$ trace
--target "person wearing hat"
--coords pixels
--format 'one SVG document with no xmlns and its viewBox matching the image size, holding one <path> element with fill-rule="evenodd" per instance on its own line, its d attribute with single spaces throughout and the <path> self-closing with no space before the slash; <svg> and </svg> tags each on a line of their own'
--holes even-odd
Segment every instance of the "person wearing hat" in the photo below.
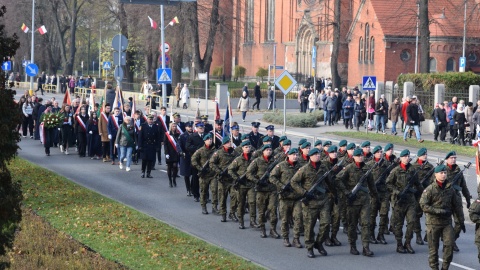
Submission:
<svg viewBox="0 0 480 270">
<path fill-rule="evenodd" d="M 305 245 L 307 249 L 307 257 L 314 259 L 315 255 L 312 248 L 316 248 L 322 256 L 326 256 L 327 253 L 323 246 L 323 243 L 328 236 L 328 231 L 330 222 L 331 210 L 331 205 L 333 201 L 332 197 L 328 194 L 329 188 L 326 181 L 322 181 L 318 186 L 316 191 L 309 191 L 316 181 L 317 181 L 318 175 L 322 175 L 328 170 L 322 163 L 320 157 L 320 149 L 314 148 L 308 152 L 309 162 L 300 168 L 291 179 L 291 185 L 295 192 L 310 200 L 308 204 L 302 203 L 303 219 L 305 239 Z M 314 228 L 318 219 L 320 221 L 318 234 L 315 239 L 315 233 Z"/>
<path fill-rule="evenodd" d="M 224 120 L 218 119 L 219 120 L 215 120 L 215 128 L 212 132 L 214 136 L 214 145 L 216 149 L 220 148 L 222 144 L 223 132 L 223 126 Z"/>
<path fill-rule="evenodd" d="M 282 142 L 282 146 L 276 149 L 279 150 L 274 152 L 274 156 L 276 160 L 285 160 L 286 157 L 287 159 L 287 153 L 291 148 L 291 140 L 287 139 L 283 141 Z"/>
<path fill-rule="evenodd" d="M 300 151 L 298 160 L 298 164 L 299 162 L 300 166 L 303 166 L 308 163 L 309 159 L 309 158 L 308 154 L 311 149 L 311 143 L 307 141 L 306 141 L 299 147 Z"/>
<path fill-rule="evenodd" d="M 219 212 L 221 216 L 221 222 L 226 222 L 227 206 L 227 197 L 230 196 L 230 210 L 229 219 L 235 221 L 239 221 L 236 215 L 237 205 L 237 200 L 236 191 L 233 187 L 233 180 L 228 174 L 228 166 L 232 163 L 236 156 L 229 136 L 224 136 L 222 139 L 222 145 L 220 149 L 214 153 L 210 159 L 210 166 L 211 170 L 215 173 L 215 181 L 218 181 L 218 190 L 220 206 Z"/>
<path fill-rule="evenodd" d="M 276 187 L 268 181 L 268 178 L 264 180 L 264 175 L 270 173 L 273 168 L 278 162 L 274 160 L 272 153 L 273 153 L 271 145 L 267 144 L 262 146 L 262 155 L 254 159 L 248 167 L 246 173 L 247 180 L 254 182 L 255 184 L 257 204 L 257 208 L 259 216 L 259 224 L 261 231 L 261 238 L 265 238 L 267 237 L 265 225 L 266 221 L 266 214 L 269 210 L 270 228 L 270 236 L 274 238 L 279 238 L 280 236 L 276 231 L 276 226 L 278 221 L 277 212 L 277 207 L 278 203 L 277 198 Z"/>
<path fill-rule="evenodd" d="M 138 137 L 138 151 L 142 154 L 140 154 L 142 161 L 142 172 L 141 177 L 144 178 L 146 173 L 146 178 L 152 178 L 151 173 L 152 167 L 155 162 L 155 156 L 157 149 L 160 144 L 160 139 L 161 135 L 158 128 L 153 124 L 154 118 L 152 114 L 147 117 L 147 122 L 142 125 Z"/>
<path fill-rule="evenodd" d="M 356 148 L 356 147 L 355 143 L 349 143 L 346 147 L 346 153 L 343 158 L 344 162 L 343 164 L 345 168 L 348 164 L 349 164 L 354 162 L 353 155 L 353 153 Z"/>
<path fill-rule="evenodd" d="M 279 145 L 278 147 L 274 149 L 273 155 L 276 156 L 281 152 L 283 151 L 285 154 L 285 151 L 283 149 L 283 142 L 288 139 L 287 136 L 284 135 L 279 138 Z"/>
<path fill-rule="evenodd" d="M 241 143 L 240 143 L 239 147 L 236 147 L 235 150 L 237 156 L 241 155 L 243 152 L 243 150 L 241 146 L 240 148 L 242 142 L 248 141 L 250 142 L 249 136 L 249 134 L 242 134 L 240 138 L 241 139 Z M 252 154 L 255 150 L 251 144 L 251 142 L 249 145 L 250 152 L 252 152 Z"/>
<path fill-rule="evenodd" d="M 250 104 L 250 100 L 248 96 L 248 92 L 244 91 L 242 91 L 242 95 L 239 99 L 238 105 L 237 106 L 237 110 L 242 112 L 242 121 L 245 122 L 245 118 L 249 109 Z"/>
<path fill-rule="evenodd" d="M 286 153 L 286 159 L 278 164 L 272 171 L 270 175 L 269 181 L 277 187 L 277 191 L 279 194 L 279 213 L 282 218 L 281 227 L 281 235 L 284 240 L 283 243 L 285 247 L 289 247 L 292 245 L 289 241 L 289 221 L 293 219 L 293 245 L 298 248 L 302 248 L 303 247 L 299 239 L 300 235 L 301 220 L 302 210 L 302 206 L 300 201 L 301 197 L 295 192 L 291 186 L 290 181 L 301 165 L 297 162 L 299 150 L 296 148 L 291 148 Z M 286 141 L 291 142 L 287 139 Z"/>
<path fill-rule="evenodd" d="M 477 188 L 477 199 L 473 201 L 469 209 L 469 216 L 471 221 L 476 224 L 475 229 L 475 243 L 477 247 L 478 251 L 478 256 L 479 262 L 480 264 L 480 185 L 478 185 Z"/>
<path fill-rule="evenodd" d="M 179 138 L 177 147 L 180 147 L 179 151 L 180 153 L 180 173 L 184 178 L 185 185 L 187 192 L 187 196 L 190 197 L 193 195 L 191 185 L 192 187 L 191 176 L 191 156 L 186 147 L 186 143 L 188 138 L 193 132 L 193 123 L 194 122 L 190 121 L 185 123 L 185 132 Z"/>
<path fill-rule="evenodd" d="M 321 152 L 321 158 L 322 160 L 328 157 L 329 155 L 328 151 L 329 147 L 332 145 L 332 142 L 328 140 L 323 142 L 323 150 Z"/>
<path fill-rule="evenodd" d="M 318 140 L 314 142 L 314 147 L 320 150 L 321 152 L 323 149 L 322 141 L 320 140 Z M 301 145 L 300 143 L 299 148 Z M 305 139 L 304 139 L 305 141 L 307 140 Z"/>
<path fill-rule="evenodd" d="M 194 154 L 194 153 L 205 145 L 203 138 L 206 134 L 211 134 L 205 132 L 205 126 L 203 122 L 196 123 L 196 128 L 197 132 L 195 132 L 189 135 L 186 140 L 185 147 L 186 153 L 187 151 L 191 158 Z M 200 197 L 200 185 L 199 181 L 198 172 L 195 166 L 191 166 L 191 173 L 190 171 L 191 179 L 191 191 L 193 195 L 196 202 L 198 202 Z"/>
<path fill-rule="evenodd" d="M 272 149 L 276 149 L 280 145 L 279 140 L 280 138 L 276 135 L 274 135 L 274 129 L 275 129 L 273 125 L 269 125 L 265 128 L 267 133 L 264 137 L 270 137 L 271 139 L 271 145 Z M 258 147 L 261 147 L 261 145 L 258 145 Z"/>
<path fill-rule="evenodd" d="M 258 147 L 259 149 L 261 146 L 261 137 L 262 139 L 264 135 L 260 133 L 259 134 L 259 129 L 260 123 L 258 122 L 253 122 L 251 123 L 252 127 L 251 126 L 252 131 L 249 134 L 249 138 L 252 146 L 256 148 Z"/>
<path fill-rule="evenodd" d="M 399 160 L 394 153 L 394 145 L 390 143 L 387 143 L 384 148 L 384 163 L 388 166 L 392 165 L 394 163 L 398 165 L 400 161 Z M 393 232 L 393 228 L 392 224 L 394 224 L 394 220 L 392 215 L 390 218 L 390 227 L 385 229 L 383 232 L 384 235 L 390 235 L 390 232 Z M 388 205 L 389 209 L 390 207 L 390 200 Z M 393 199 L 392 198 L 389 193 L 390 199 L 391 200 Z M 388 223 L 388 215 L 387 218 L 387 225 Z"/>
<path fill-rule="evenodd" d="M 452 225 L 452 213 L 458 217 L 459 224 L 464 228 L 464 218 L 462 201 L 458 199 L 453 186 L 448 184 L 448 165 L 438 165 L 434 171 L 435 179 L 433 183 L 426 188 L 422 194 L 420 200 L 420 205 L 426 216 L 426 224 L 428 233 L 429 259 L 428 259 L 431 269 L 438 269 L 439 265 L 438 251 L 441 239 L 443 241 L 443 258 L 442 269 L 448 269 L 453 258 L 454 232 Z"/>
<path fill-rule="evenodd" d="M 425 140 L 421 139 L 421 135 L 419 129 L 420 120 L 419 111 L 418 105 L 416 103 L 417 101 L 415 96 L 411 99 L 410 103 L 406 109 L 406 115 L 405 113 L 406 118 L 405 121 L 406 125 L 404 134 L 403 138 L 405 142 L 407 140 L 406 136 L 412 126 L 415 131 L 416 137 L 419 143 L 420 142 L 421 143 Z"/>
<path fill-rule="evenodd" d="M 213 125 L 208 122 L 208 115 L 202 115 L 201 117 L 201 121 L 202 120 L 205 127 L 205 133 L 208 133 L 212 131 L 213 129 Z"/>
<path fill-rule="evenodd" d="M 415 169 L 410 162 L 410 151 L 406 149 L 400 153 L 400 164 L 391 171 L 386 181 L 387 189 L 393 196 L 395 198 L 392 211 L 393 221 L 392 220 L 394 233 L 397 243 L 397 247 L 396 251 L 399 253 L 407 253 L 414 254 L 415 252 L 411 245 L 411 240 L 413 237 L 413 233 L 417 212 L 417 200 L 414 194 L 423 192 L 423 187 L 420 182 Z M 405 237 L 405 242 L 402 244 L 403 232 L 402 230 L 405 218 L 407 222 Z M 404 188 L 411 182 L 411 188 L 407 190 Z M 403 197 L 398 197 L 400 193 Z"/>
<path fill-rule="evenodd" d="M 213 136 L 211 132 L 203 136 L 204 146 L 193 153 L 192 158 L 192 166 L 195 167 L 198 172 L 199 179 L 200 185 L 200 201 L 202 209 L 202 214 L 208 214 L 206 206 L 207 202 L 207 198 L 209 191 L 209 187 L 211 189 L 212 197 L 212 214 L 218 214 L 218 208 L 217 210 L 218 201 L 217 196 L 218 182 L 214 178 L 215 174 L 213 170 L 210 169 L 209 161 L 215 151 L 215 148 L 213 144 Z"/>
<path fill-rule="evenodd" d="M 346 148 L 348 144 L 347 140 L 342 140 L 339 142 L 337 155 L 338 159 L 342 159 L 346 154 Z"/>
<path fill-rule="evenodd" d="M 363 152 L 364 158 L 364 162 L 366 163 L 372 159 L 373 158 L 373 154 L 371 152 L 371 143 L 368 141 L 366 141 L 362 143 L 361 146 Z"/>
<path fill-rule="evenodd" d="M 264 136 L 261 141 L 262 141 L 262 145 L 261 146 L 257 148 L 257 150 L 253 152 L 253 158 L 256 158 L 262 155 L 263 153 L 262 147 L 265 145 L 271 145 L 271 141 L 272 141 L 270 137 Z M 273 157 L 273 154 L 272 155 Z"/>
<path fill-rule="evenodd" d="M 247 201 L 248 196 L 248 205 L 250 217 L 250 228 L 258 228 L 258 225 L 256 221 L 256 200 L 255 183 L 246 177 L 246 172 L 248 167 L 251 162 L 252 158 L 251 150 L 250 149 L 251 145 L 250 141 L 247 137 L 240 145 L 239 149 L 243 149 L 240 155 L 235 158 L 228 168 L 228 173 L 235 182 L 234 187 L 237 187 L 237 200 L 238 204 L 237 209 L 237 216 L 239 220 L 239 229 L 245 229 L 244 222 L 244 218 Z M 247 133 L 243 135 L 248 137 Z"/>
<path fill-rule="evenodd" d="M 337 175 L 336 180 L 337 192 L 343 194 L 348 201 L 346 205 L 348 225 L 348 241 L 350 245 L 350 253 L 353 255 L 358 255 L 360 254 L 356 246 L 356 241 L 358 236 L 357 229 L 357 225 L 361 220 L 361 238 L 363 249 L 363 255 L 370 257 L 375 254 L 369 249 L 369 231 L 370 198 L 378 199 L 378 194 L 375 185 L 373 176 L 370 174 L 366 175 L 366 174 L 370 167 L 365 164 L 364 157 L 362 149 L 355 149 L 353 153 L 354 161 L 355 162 L 348 165 Z M 359 191 L 354 195 L 351 193 L 358 182 L 365 174 L 367 179 L 363 182 Z"/>
<path fill-rule="evenodd" d="M 460 204 L 462 203 L 462 195 L 464 196 L 467 203 L 467 208 L 469 208 L 471 203 L 471 196 L 466 183 L 465 177 L 461 174 L 459 181 L 453 186 L 457 195 L 457 199 Z M 460 166 L 456 165 L 457 156 L 455 151 L 451 151 L 446 155 L 445 159 L 447 174 L 447 179 L 450 180 L 454 178 L 461 170 Z M 459 218 L 454 212 L 454 227 L 455 241 L 453 244 L 453 251 L 458 252 L 459 250 L 456 244 L 456 239 L 458 239 L 462 230 Z"/>
<path fill-rule="evenodd" d="M 306 138 L 301 138 L 303 139 L 300 139 L 298 144 L 298 148 L 300 148 L 302 144 L 308 141 Z"/>
<path fill-rule="evenodd" d="M 240 146 L 241 142 L 242 142 L 241 137 L 242 135 L 239 131 L 239 127 L 237 122 L 233 122 L 231 128 L 231 132 L 232 142 L 235 146 L 235 148 Z"/>
</svg>

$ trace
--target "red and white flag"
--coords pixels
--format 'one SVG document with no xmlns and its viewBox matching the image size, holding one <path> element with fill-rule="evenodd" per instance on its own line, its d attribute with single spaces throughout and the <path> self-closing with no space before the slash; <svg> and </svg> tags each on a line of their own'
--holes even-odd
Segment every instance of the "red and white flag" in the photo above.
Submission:
<svg viewBox="0 0 480 270">
<path fill-rule="evenodd" d="M 77 123 L 84 131 L 85 133 L 87 130 L 86 125 L 83 121 L 80 116 L 77 115 L 76 117 Z"/>
<path fill-rule="evenodd" d="M 93 112 L 94 111 L 95 101 L 93 91 L 90 93 L 89 100 L 89 112 Z"/>
<path fill-rule="evenodd" d="M 63 102 L 62 104 L 72 105 L 71 104 L 71 100 L 70 93 L 69 89 L 67 89 L 64 96 Z"/>
<path fill-rule="evenodd" d="M 39 28 L 38 29 L 38 30 L 41 35 L 45 35 L 43 34 L 47 33 L 47 30 L 45 26 L 43 25 Z"/>
<path fill-rule="evenodd" d="M 177 144 L 175 140 L 169 133 L 170 132 L 165 132 L 167 138 L 172 146 L 175 150 L 176 151 L 178 152 L 177 148 Z"/>
<path fill-rule="evenodd" d="M 176 15 L 169 23 L 170 26 L 174 26 L 172 25 L 177 24 L 179 23 L 178 17 Z"/>
<path fill-rule="evenodd" d="M 23 22 L 21 29 L 24 33 L 28 33 L 29 29 Z"/>
<path fill-rule="evenodd" d="M 150 22 L 151 27 L 155 29 L 157 29 L 158 25 L 157 24 L 152 18 L 148 16 L 148 18 Z"/>
</svg>

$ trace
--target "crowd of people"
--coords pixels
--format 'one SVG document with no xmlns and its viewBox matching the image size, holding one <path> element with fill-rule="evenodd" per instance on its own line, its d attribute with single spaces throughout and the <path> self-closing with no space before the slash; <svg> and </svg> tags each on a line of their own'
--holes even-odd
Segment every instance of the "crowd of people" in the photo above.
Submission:
<svg viewBox="0 0 480 270">
<path fill-rule="evenodd" d="M 184 178 L 187 196 L 199 202 L 202 214 L 209 214 L 208 203 L 212 205 L 211 212 L 221 216 L 220 222 L 226 222 L 227 218 L 238 223 L 239 229 L 246 229 L 245 215 L 249 213 L 249 226 L 260 230 L 260 237 L 283 238 L 284 247 L 307 248 L 307 257 L 315 257 L 313 249 L 317 249 L 320 255 L 327 256 L 325 246 L 342 246 L 337 237 L 341 223 L 347 235 L 351 254 L 359 255 L 356 242 L 361 233 L 362 255 L 370 257 L 374 255 L 369 244 L 388 244 L 385 235 L 394 234 L 396 242 L 396 252 L 414 254 L 415 250 L 411 243 L 415 232 L 417 245 L 423 245 L 426 240 L 429 246 L 429 263 L 432 269 L 438 269 L 439 242 L 444 241 L 442 269 L 448 269 L 454 253 L 460 251 L 455 241 L 465 229 L 462 196 L 466 199 L 472 221 L 480 224 L 480 203 L 477 199 L 473 204 L 461 167 L 456 164 L 456 152 L 446 153 L 444 164 L 430 164 L 427 149 L 420 149 L 415 160 L 410 159 L 410 150 L 404 149 L 396 158 L 393 144 L 372 147 L 367 140 L 359 145 L 342 139 L 337 146 L 328 141 L 309 142 L 305 139 L 301 140 L 296 148 L 287 136 L 277 137 L 274 125 L 267 126 L 265 136 L 259 132 L 260 122 L 253 122 L 249 133 L 241 134 L 237 122 L 230 123 L 230 134 L 226 133 L 223 120 L 216 120 L 213 126 L 208 121 L 208 116 L 195 117 L 195 121 L 182 122 L 179 114 L 167 115 L 165 106 L 157 113 L 146 106 L 145 113 L 139 110 L 131 111 L 132 105 L 125 101 L 124 108 L 113 107 L 109 104 L 89 106 L 76 99 L 59 107 L 56 100 L 48 100 L 44 106 L 41 98 L 30 97 L 27 92 L 19 101 L 19 107 L 25 117 L 20 125 L 24 139 L 29 129 L 31 138 L 37 139 L 36 132 L 42 132 L 46 156 L 50 156 L 50 147 L 57 147 L 67 156 L 75 150 L 79 157 L 101 159 L 128 171 L 141 160 L 141 178 L 152 178 L 152 171 L 165 157 L 169 187 L 176 187 L 179 174 Z M 42 120 L 50 113 L 61 114 L 61 125 L 54 128 L 40 128 Z M 480 252 L 480 232 L 477 225 L 477 243 Z M 419 218 L 426 213 L 426 223 L 423 227 Z M 428 232 L 422 238 L 422 228 Z M 280 220 L 280 234 L 276 231 Z M 304 234 L 304 245 L 299 239 Z M 314 229 L 319 222 L 318 234 Z M 289 241 L 292 232 L 293 242 Z M 403 231 L 405 220 L 407 225 Z"/>
</svg>

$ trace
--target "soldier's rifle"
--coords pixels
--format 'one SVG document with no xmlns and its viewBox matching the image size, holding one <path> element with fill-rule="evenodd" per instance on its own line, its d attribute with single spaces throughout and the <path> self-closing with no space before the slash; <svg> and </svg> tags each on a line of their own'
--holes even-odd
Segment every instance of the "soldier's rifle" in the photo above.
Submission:
<svg viewBox="0 0 480 270">
<path fill-rule="evenodd" d="M 364 174 L 362 176 L 359 180 L 355 186 L 351 191 L 349 197 L 348 195 L 348 200 L 351 201 L 355 198 L 359 190 L 363 189 L 363 185 L 372 171 L 374 169 L 380 165 L 383 162 L 384 158 L 382 157 L 378 162 L 374 162 L 376 163 Z"/>
<path fill-rule="evenodd" d="M 392 169 L 400 163 L 400 159 L 398 158 L 396 158 L 386 169 L 377 179 L 375 182 L 375 185 L 377 185 L 384 181 L 389 173 L 390 173 Z"/>
<path fill-rule="evenodd" d="M 418 171 L 422 170 L 427 163 L 425 163 L 418 169 L 413 171 L 415 172 L 408 178 L 410 178 L 407 184 L 401 192 L 397 195 L 396 204 L 401 202 L 407 193 L 410 192 L 413 186 L 413 184 L 417 176 L 418 172 Z M 407 164 L 411 162 L 412 159 L 410 157 L 407 163 Z"/>
<path fill-rule="evenodd" d="M 282 160 L 283 159 L 279 158 L 277 159 L 276 159 L 268 166 L 266 170 L 257 183 L 258 186 L 267 186 L 268 184 L 268 179 L 272 170 L 274 169 L 276 165 L 282 161 Z"/>
<path fill-rule="evenodd" d="M 198 174 L 198 177 L 202 177 L 209 171 L 209 167 L 210 159 L 213 154 L 216 151 L 211 151 L 213 152 L 209 155 L 207 160 L 202 167 Z"/>
<path fill-rule="evenodd" d="M 306 193 L 310 194 L 314 194 L 317 191 L 324 193 L 325 193 L 325 190 L 320 188 L 320 184 L 322 184 L 332 172 L 337 172 L 338 168 L 340 168 L 344 161 L 343 158 L 342 160 L 333 166 L 330 170 L 326 172 L 322 175 L 318 177 L 316 181 L 314 183 Z M 304 196 L 301 200 L 305 205 L 309 205 L 308 204 L 313 198 L 308 196 Z M 315 176 L 317 177 L 320 171 L 320 169 Z M 288 186 L 290 183 L 289 181 Z"/>
<path fill-rule="evenodd" d="M 234 189 L 239 190 L 237 189 L 241 186 L 239 185 L 245 185 L 246 183 L 246 173 L 244 173 L 244 174 L 238 177 L 235 181 L 234 186 L 233 184 Z"/>
<path fill-rule="evenodd" d="M 464 168 L 457 173 L 453 178 L 451 182 L 454 189 L 458 191 L 461 191 L 462 189 L 463 188 L 459 186 L 458 183 L 461 178 L 461 176 L 463 176 L 464 171 L 470 167 L 472 163 L 470 162 L 468 162 L 465 166 L 464 164 Z"/>
<path fill-rule="evenodd" d="M 429 184 L 428 183 L 430 179 L 434 172 L 435 168 L 434 166 L 424 177 L 421 181 L 422 186 L 424 187 Z M 437 164 L 437 166 L 441 165 L 443 164 L 445 160 L 440 160 Z M 426 160 L 425 165 L 429 162 L 427 161 Z"/>
</svg>

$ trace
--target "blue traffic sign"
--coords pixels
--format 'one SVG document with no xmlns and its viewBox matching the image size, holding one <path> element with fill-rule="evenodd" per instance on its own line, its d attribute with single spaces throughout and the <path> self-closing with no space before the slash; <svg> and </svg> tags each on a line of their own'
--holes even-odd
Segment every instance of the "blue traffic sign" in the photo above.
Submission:
<svg viewBox="0 0 480 270">
<path fill-rule="evenodd" d="M 28 60 L 23 60 L 22 62 L 22 66 L 25 67 L 29 64 L 30 64 L 30 61 Z"/>
<path fill-rule="evenodd" d="M 376 76 L 363 76 L 362 85 L 363 90 L 376 90 Z"/>
<path fill-rule="evenodd" d="M 284 66 L 275 66 L 275 69 L 283 70 L 284 68 Z"/>
<path fill-rule="evenodd" d="M 459 62 L 459 67 L 461 68 L 465 68 L 466 66 L 466 57 L 460 57 Z"/>
<path fill-rule="evenodd" d="M 111 62 L 103 62 L 103 69 L 106 70 L 110 70 L 111 68 Z"/>
<path fill-rule="evenodd" d="M 2 63 L 2 69 L 3 71 L 7 71 L 11 70 L 11 61 L 6 61 Z"/>
<path fill-rule="evenodd" d="M 32 77 L 37 75 L 38 73 L 38 66 L 35 64 L 33 63 L 31 63 L 27 65 L 25 69 L 27 75 Z"/>
<path fill-rule="evenodd" d="M 165 64 L 168 65 L 170 61 L 170 58 L 168 54 L 165 54 Z M 162 62 L 162 54 L 160 54 L 159 59 L 160 65 Z"/>
<path fill-rule="evenodd" d="M 161 84 L 162 83 L 172 83 L 172 72 L 170 68 L 166 68 L 164 69 L 161 68 L 157 69 L 157 83 Z"/>
</svg>

